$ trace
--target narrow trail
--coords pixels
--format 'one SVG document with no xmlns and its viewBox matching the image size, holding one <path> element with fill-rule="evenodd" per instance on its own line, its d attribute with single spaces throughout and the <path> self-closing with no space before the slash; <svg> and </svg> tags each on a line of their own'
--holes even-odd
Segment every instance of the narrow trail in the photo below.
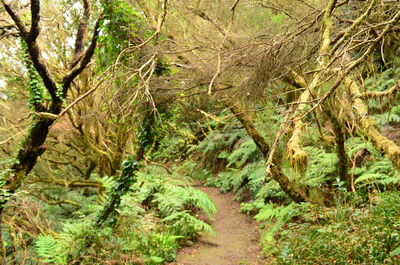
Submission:
<svg viewBox="0 0 400 265">
<path fill-rule="evenodd" d="M 178 253 L 177 260 L 169 265 L 262 265 L 266 263 L 260 252 L 259 233 L 256 224 L 250 216 L 243 214 L 239 212 L 239 203 L 235 201 L 233 194 L 221 194 L 217 188 L 203 187 L 197 188 L 207 193 L 214 201 L 218 209 L 218 211 L 212 223 L 213 228 L 215 229 L 218 235 L 216 238 L 211 236 L 204 236 L 192 246 L 181 249 Z"/>
</svg>

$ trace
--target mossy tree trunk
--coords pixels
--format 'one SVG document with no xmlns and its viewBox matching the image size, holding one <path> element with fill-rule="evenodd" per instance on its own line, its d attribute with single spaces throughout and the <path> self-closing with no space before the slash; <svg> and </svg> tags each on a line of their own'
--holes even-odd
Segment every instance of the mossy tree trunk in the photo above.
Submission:
<svg viewBox="0 0 400 265">
<path fill-rule="evenodd" d="M 388 157 L 392 162 L 397 169 L 400 169 L 400 147 L 395 143 L 383 135 L 377 130 L 375 121 L 372 117 L 368 115 L 368 108 L 366 104 L 362 100 L 363 95 L 355 81 L 354 81 L 349 77 L 345 77 L 343 81 L 349 93 L 353 99 L 353 108 L 355 113 L 358 120 L 358 124 L 359 128 L 358 133 L 373 143 L 374 146 Z"/>
<path fill-rule="evenodd" d="M 288 177 L 284 173 L 280 167 L 280 162 L 274 157 L 272 161 L 271 173 L 270 175 L 272 179 L 278 182 L 282 190 L 294 201 L 298 203 L 302 202 L 311 201 L 309 197 L 305 188 L 301 187 L 294 182 L 290 181 Z M 263 136 L 259 133 L 251 119 L 236 106 L 227 106 L 240 122 L 245 129 L 247 133 L 253 140 L 256 144 L 259 150 L 262 154 L 266 162 L 270 151 L 270 146 L 265 140 Z"/>
</svg>

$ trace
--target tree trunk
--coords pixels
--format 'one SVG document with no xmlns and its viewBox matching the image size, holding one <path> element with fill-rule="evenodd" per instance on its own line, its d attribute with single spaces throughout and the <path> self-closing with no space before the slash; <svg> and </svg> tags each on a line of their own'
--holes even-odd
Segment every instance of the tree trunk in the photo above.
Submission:
<svg viewBox="0 0 400 265">
<path fill-rule="evenodd" d="M 294 201 L 298 203 L 302 202 L 311 201 L 308 195 L 306 190 L 295 183 L 290 181 L 286 175 L 284 174 L 279 165 L 279 161 L 275 158 L 272 159 L 273 165 L 271 168 L 271 178 L 278 182 L 283 191 Z M 270 146 L 261 135 L 255 127 L 252 121 L 242 112 L 235 106 L 230 106 L 229 108 L 236 117 L 241 123 L 245 129 L 248 135 L 253 139 L 263 156 L 266 162 L 268 159 L 268 155 L 270 151 Z"/>
</svg>

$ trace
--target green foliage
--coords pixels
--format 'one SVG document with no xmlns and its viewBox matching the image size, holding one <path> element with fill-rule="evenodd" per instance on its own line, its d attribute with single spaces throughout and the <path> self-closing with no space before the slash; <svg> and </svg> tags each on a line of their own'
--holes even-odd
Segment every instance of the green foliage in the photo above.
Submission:
<svg viewBox="0 0 400 265">
<path fill-rule="evenodd" d="M 9 201 L 12 196 L 13 195 L 6 190 L 2 188 L 6 183 L 6 180 L 12 172 L 13 171 L 9 168 L 17 161 L 14 159 L 0 158 L 0 207 L 4 207 L 5 203 Z"/>
<path fill-rule="evenodd" d="M 321 148 L 311 146 L 304 148 L 308 155 L 309 164 L 305 176 L 305 181 L 307 185 L 313 187 L 318 186 L 324 183 L 328 180 L 336 177 L 336 173 L 338 160 L 336 153 L 332 152 L 328 152 Z"/>
<path fill-rule="evenodd" d="M 162 264 L 173 260 L 180 245 L 189 241 L 203 233 L 216 234 L 211 226 L 196 217 L 200 212 L 212 216 L 217 210 L 211 199 L 203 192 L 187 186 L 183 177 L 174 171 L 172 175 L 166 175 L 163 168 L 153 167 L 148 167 L 137 172 L 135 167 L 130 163 L 126 162 L 121 170 L 121 174 L 130 175 L 135 174 L 136 179 L 127 190 L 123 187 L 118 208 L 118 226 L 101 226 L 95 225 L 99 217 L 99 210 L 105 209 L 99 205 L 90 205 L 72 213 L 71 219 L 65 219 L 62 213 L 57 213 L 65 220 L 60 228 L 57 236 L 49 238 L 40 239 L 36 245 L 42 247 L 36 251 L 44 261 L 53 262 L 60 257 L 66 262 L 54 264 L 69 264 L 69 262 L 78 260 L 84 264 L 103 262 L 107 260 L 120 260 L 123 255 L 132 256 L 132 260 L 139 259 L 148 264 Z M 102 180 L 107 191 L 113 192 L 120 181 L 107 177 Z M 96 204 L 87 197 L 85 203 Z M 52 214 L 57 214 L 53 210 Z"/>
<path fill-rule="evenodd" d="M 268 201 L 272 201 L 289 202 L 290 200 L 287 196 L 281 189 L 279 185 L 276 181 L 270 180 L 264 183 L 256 194 L 250 201 L 242 203 L 240 207 L 240 211 L 247 213 L 258 213 L 260 209 L 264 207 Z"/>
<path fill-rule="evenodd" d="M 29 108 L 33 110 L 37 111 L 37 106 L 45 100 L 49 99 L 49 95 L 47 94 L 45 89 L 41 81 L 40 77 L 33 64 L 29 56 L 28 47 L 25 41 L 21 41 L 21 46 L 23 54 L 23 59 L 25 66 L 27 70 L 28 84 L 27 88 L 29 92 Z"/>
<path fill-rule="evenodd" d="M 398 184 L 399 180 L 398 176 L 400 175 L 399 171 L 396 169 L 388 158 L 384 157 L 373 147 L 371 143 L 366 142 L 362 139 L 358 137 L 350 138 L 346 141 L 346 147 L 349 157 L 356 157 L 358 152 L 361 150 L 366 150 L 369 154 L 370 157 L 357 167 L 355 167 L 350 170 L 350 174 L 352 174 L 355 180 L 356 187 L 360 188 L 365 187 L 381 187 L 385 188 L 393 184 Z"/>
<path fill-rule="evenodd" d="M 102 55 L 99 56 L 98 63 L 103 69 L 114 63 L 123 50 L 132 44 L 140 44 L 138 43 L 134 43 L 134 39 L 141 39 L 143 34 L 142 31 L 145 26 L 145 18 L 126 1 L 122 0 L 118 0 L 116 1 L 102 1 L 104 12 L 104 18 L 101 23 L 101 33 L 98 40 L 99 45 L 96 51 Z M 128 58 L 122 56 L 122 59 L 127 60 Z"/>
<path fill-rule="evenodd" d="M 373 98 L 368 100 L 368 106 L 378 124 L 385 125 L 391 123 L 400 123 L 400 108 L 399 101 L 400 97 L 398 93 L 397 93 L 389 97 L 377 98 L 378 99 Z M 393 67 L 383 72 L 377 74 L 369 78 L 365 82 L 365 86 L 367 91 L 371 91 L 380 92 L 385 91 L 391 88 L 396 82 L 400 76 L 400 72 L 397 67 Z"/>
<path fill-rule="evenodd" d="M 65 254 L 62 248 L 59 244 L 54 238 L 54 237 L 50 235 L 44 236 L 42 235 L 37 238 L 36 245 L 36 251 L 38 255 L 40 258 L 40 262 L 45 263 L 50 263 L 54 264 L 61 265 L 67 264 Z"/>
<path fill-rule="evenodd" d="M 173 234 L 178 235 L 184 238 L 192 238 L 200 232 L 204 232 L 216 236 L 215 230 L 208 224 L 201 220 L 200 220 L 193 216 L 187 211 L 183 211 L 179 212 L 176 212 L 164 218 L 163 220 L 165 223 L 170 225 L 170 230 Z"/>
<path fill-rule="evenodd" d="M 194 151 L 202 153 L 203 156 L 202 161 L 203 164 L 208 164 L 212 165 L 215 164 L 219 154 L 223 152 L 226 147 L 226 139 L 223 134 L 222 134 L 218 131 L 212 131 L 203 141 L 199 143 L 199 145 L 193 148 L 189 149 L 189 152 Z"/>
<path fill-rule="evenodd" d="M 358 137 L 350 137 L 345 143 L 345 145 L 346 151 L 349 157 L 353 157 L 360 149 L 365 149 L 369 152 L 376 156 L 379 156 L 379 152 L 373 147 L 372 143 L 363 140 L 362 138 Z"/>
<path fill-rule="evenodd" d="M 164 262 L 170 262 L 174 260 L 176 256 L 176 251 L 179 247 L 179 243 L 178 240 L 182 237 L 166 232 L 161 233 L 137 234 L 137 240 L 133 241 L 130 248 L 134 249 L 143 253 L 147 264 L 151 265 L 156 264 L 164 264 Z"/>
<path fill-rule="evenodd" d="M 182 170 L 184 175 L 192 179 L 201 181 L 205 180 L 207 181 L 211 179 L 212 174 L 209 168 L 201 168 L 199 164 L 189 160 L 185 160 L 181 165 L 178 170 Z"/>
<path fill-rule="evenodd" d="M 273 253 L 277 251 L 276 246 L 276 242 L 275 237 L 277 234 L 289 220 L 295 216 L 300 215 L 299 209 L 293 202 L 288 205 L 284 205 L 278 206 L 272 203 L 267 204 L 262 207 L 257 215 L 253 217 L 259 222 L 264 222 L 263 225 L 266 226 L 261 236 L 261 242 L 265 250 L 269 252 L 269 253 Z"/>
<path fill-rule="evenodd" d="M 363 208 L 355 208 L 345 203 L 339 204 L 334 208 L 309 207 L 307 212 L 303 214 L 303 223 L 290 223 L 286 225 L 285 231 L 280 234 L 280 240 L 279 251 L 276 255 L 278 264 L 389 264 L 398 264 L 400 242 L 399 229 L 399 211 L 400 195 L 397 191 L 389 193 L 381 193 L 377 199 L 376 206 L 368 205 Z"/>
<path fill-rule="evenodd" d="M 258 153 L 257 147 L 253 140 L 249 139 L 247 139 L 247 140 L 242 143 L 241 143 L 240 147 L 236 149 L 227 157 L 228 163 L 227 167 L 229 167 L 233 166 L 237 168 L 242 166 L 252 158 L 254 158 Z"/>
<path fill-rule="evenodd" d="M 216 213 L 217 209 L 215 205 L 211 199 L 203 192 L 199 190 L 189 187 L 183 187 L 171 185 L 164 185 L 162 191 L 156 195 L 153 202 L 157 204 L 157 208 L 159 209 L 162 216 L 167 216 L 180 211 L 188 207 L 194 207 L 199 210 L 200 210 L 209 215 L 213 215 Z"/>
<path fill-rule="evenodd" d="M 194 146 L 187 151 L 190 152 L 197 152 L 202 154 L 202 161 L 203 166 L 212 168 L 216 165 L 218 161 L 226 159 L 230 156 L 231 151 L 235 149 L 236 144 L 238 143 L 240 139 L 247 138 L 244 129 L 238 128 L 236 124 L 228 124 L 220 130 L 216 130 L 212 131 L 196 146 Z M 231 157 L 232 163 L 240 162 L 236 160 L 241 159 L 238 155 L 241 152 L 249 157 L 243 159 L 252 158 L 255 153 L 254 147 L 250 140 L 248 140 L 241 151 L 240 151 L 235 155 Z"/>
<path fill-rule="evenodd" d="M 378 124 L 383 125 L 391 123 L 400 123 L 400 104 L 397 105 L 391 106 L 390 111 L 385 112 L 382 114 L 378 114 L 374 115 L 374 117 Z"/>
<path fill-rule="evenodd" d="M 130 191 L 133 183 L 135 183 L 137 178 L 136 173 L 140 168 L 139 163 L 133 156 L 128 156 L 127 159 L 123 161 L 120 174 L 115 181 L 114 186 L 109 193 L 109 199 L 104 206 L 103 210 L 100 213 L 96 222 L 97 225 L 101 225 L 106 222 L 112 224 L 116 224 L 117 220 L 117 208 L 121 202 L 122 197 Z"/>
<path fill-rule="evenodd" d="M 359 168 L 355 168 L 352 173 L 356 176 L 355 183 L 358 187 L 362 187 L 368 185 L 374 184 L 378 184 L 386 186 L 390 184 L 394 184 L 399 183 L 400 179 L 399 180 L 400 172 L 394 168 L 390 160 L 384 157 L 381 161 L 377 161 L 373 163 L 368 163 L 370 164 Z"/>
<path fill-rule="evenodd" d="M 218 178 L 215 182 L 215 186 L 219 187 L 222 192 L 227 192 L 231 190 L 236 191 L 245 188 L 249 190 L 255 195 L 261 188 L 265 179 L 265 172 L 266 168 L 262 160 L 255 163 L 251 163 L 247 165 L 241 170 L 231 168 L 226 171 L 222 172 L 218 174 Z"/>
</svg>

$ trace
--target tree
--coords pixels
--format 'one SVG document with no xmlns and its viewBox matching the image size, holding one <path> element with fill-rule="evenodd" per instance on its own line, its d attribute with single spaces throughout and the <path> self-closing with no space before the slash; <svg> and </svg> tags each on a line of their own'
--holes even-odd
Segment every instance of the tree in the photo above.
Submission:
<svg viewBox="0 0 400 265">
<path fill-rule="evenodd" d="M 44 144 L 49 132 L 49 129 L 62 112 L 64 103 L 74 79 L 82 73 L 91 61 L 96 48 L 102 16 L 97 19 L 91 39 L 90 45 L 85 49 L 84 44 L 85 39 L 90 16 L 90 5 L 88 1 L 83 1 L 84 10 L 82 18 L 77 30 L 73 55 L 70 61 L 68 72 L 57 82 L 50 72 L 42 53 L 41 47 L 38 41 L 40 30 L 41 14 L 40 16 L 41 4 L 41 0 L 32 0 L 30 3 L 30 28 L 28 29 L 24 21 L 12 5 L 7 0 L 2 1 L 5 9 L 15 24 L 18 29 L 18 33 L 23 43 L 23 50 L 30 56 L 26 59 L 30 73 L 31 91 L 36 97 L 33 106 L 35 113 L 30 129 L 20 147 L 16 158 L 16 162 L 12 165 L 10 173 L 2 187 L 3 194 L 0 204 L 0 214 L 4 209 L 5 205 L 9 198 L 22 184 L 26 176 L 30 173 L 37 161 L 38 157 L 46 151 Z M 38 86 L 41 81 L 50 96 L 49 102 L 45 102 L 43 93 Z M 35 70 L 42 80 L 36 80 Z M 31 63 L 33 67 L 29 67 Z"/>
</svg>

